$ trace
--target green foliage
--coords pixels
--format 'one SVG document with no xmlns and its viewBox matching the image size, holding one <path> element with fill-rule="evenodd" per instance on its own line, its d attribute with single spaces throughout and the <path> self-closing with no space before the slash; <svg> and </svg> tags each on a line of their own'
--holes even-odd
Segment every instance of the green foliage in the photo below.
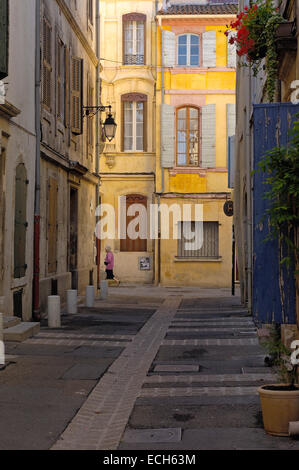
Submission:
<svg viewBox="0 0 299 470">
<path fill-rule="evenodd" d="M 243 62 L 241 66 L 248 66 L 252 68 L 255 77 L 263 66 L 267 72 L 266 85 L 266 91 L 269 102 L 274 102 L 276 81 L 278 73 L 278 57 L 275 34 L 278 24 L 286 21 L 279 13 L 277 8 L 273 7 L 273 0 L 257 0 L 250 9 L 246 8 L 239 20 L 241 28 L 246 29 L 249 34 L 246 39 L 249 48 L 248 52 L 244 46 L 237 53 L 241 55 L 246 52 L 247 54 L 247 62 Z M 265 66 L 263 61 L 265 57 Z M 240 28 L 239 24 L 237 28 Z"/>
<path fill-rule="evenodd" d="M 292 386 L 296 383 L 298 379 L 297 374 L 297 366 L 293 366 L 291 363 L 290 357 L 293 352 L 282 343 L 281 338 L 280 325 L 275 324 L 270 327 L 270 334 L 268 339 L 263 341 L 262 345 L 266 350 L 272 359 L 274 368 L 278 375 L 281 382 L 291 384 Z"/>
<path fill-rule="evenodd" d="M 270 233 L 267 239 L 274 239 L 278 238 L 280 245 L 284 242 L 288 248 L 290 254 L 282 259 L 281 263 L 289 266 L 294 254 L 296 262 L 298 261 L 299 249 L 296 240 L 299 224 L 299 121 L 297 120 L 294 124 L 291 134 L 291 139 L 288 146 L 284 147 L 276 147 L 267 152 L 263 159 L 259 164 L 259 171 L 267 173 L 265 183 L 270 184 L 269 189 L 265 194 L 265 198 L 271 201 L 271 207 L 267 211 L 270 223 Z"/>
</svg>

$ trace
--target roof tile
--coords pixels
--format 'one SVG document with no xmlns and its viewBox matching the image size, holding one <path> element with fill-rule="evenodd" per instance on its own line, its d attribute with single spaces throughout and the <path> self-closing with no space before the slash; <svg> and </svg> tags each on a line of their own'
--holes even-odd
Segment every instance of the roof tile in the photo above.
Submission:
<svg viewBox="0 0 299 470">
<path fill-rule="evenodd" d="M 217 15 L 226 14 L 237 14 L 238 10 L 238 3 L 231 0 L 228 2 L 224 0 L 212 0 L 209 4 L 205 5 L 190 5 L 186 4 L 182 5 L 172 5 L 166 9 L 158 11 L 158 15 L 196 15 L 213 14 Z"/>
</svg>

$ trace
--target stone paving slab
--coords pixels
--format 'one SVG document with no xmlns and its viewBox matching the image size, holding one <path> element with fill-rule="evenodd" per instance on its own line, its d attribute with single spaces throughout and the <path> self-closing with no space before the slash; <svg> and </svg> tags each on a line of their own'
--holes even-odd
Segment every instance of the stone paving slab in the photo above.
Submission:
<svg viewBox="0 0 299 470">
<path fill-rule="evenodd" d="M 182 298 L 168 298 L 145 325 L 100 381 L 75 417 L 60 438 L 52 448 L 54 450 L 75 450 L 79 449 L 90 450 L 112 450 L 117 448 L 140 390 L 144 381 L 147 372 L 157 352 Z"/>
<path fill-rule="evenodd" d="M 180 442 L 182 438 L 182 432 L 181 428 L 167 428 L 163 429 L 127 429 L 122 439 L 123 442 L 130 443 L 157 443 Z"/>
<path fill-rule="evenodd" d="M 126 341 L 118 341 L 110 340 L 112 341 L 102 340 L 73 340 L 52 338 L 48 339 L 40 338 L 33 338 L 26 341 L 26 344 L 39 345 L 37 344 L 43 345 L 66 346 L 71 347 L 88 346 L 92 347 L 107 346 L 115 347 L 120 346 L 124 346 L 129 343 Z"/>
<path fill-rule="evenodd" d="M 166 409 L 177 409 L 180 407 L 190 406 L 195 407 L 199 410 L 206 406 L 241 405 L 245 410 L 247 406 L 254 405 L 258 405 L 260 410 L 260 399 L 258 395 L 229 396 L 222 395 L 216 396 L 201 395 L 199 396 L 157 397 L 139 397 L 135 403 L 135 409 L 139 407 L 152 407 L 152 409 L 157 408 L 157 414 L 159 407 Z"/>
<path fill-rule="evenodd" d="M 52 339 L 87 339 L 85 340 L 100 339 L 98 340 L 104 339 L 123 340 L 130 341 L 135 335 L 121 335 L 117 334 L 111 335 L 105 334 L 92 334 L 68 333 L 57 331 L 54 335 L 53 330 L 49 330 L 46 332 L 44 331 L 39 333 L 35 338 L 37 339 L 41 338 Z"/>
<path fill-rule="evenodd" d="M 247 339 L 201 339 L 203 340 L 197 339 L 175 340 L 164 340 L 161 345 L 178 346 L 180 345 L 185 346 L 191 345 L 189 346 L 242 346 L 259 345 L 258 339 L 254 338 Z"/>
<path fill-rule="evenodd" d="M 210 330 L 205 331 L 201 330 L 195 331 L 194 330 L 186 331 L 182 330 L 178 331 L 174 331 L 170 328 L 165 339 L 168 340 L 179 340 L 183 339 L 187 340 L 192 339 L 212 339 L 214 338 L 222 340 L 225 339 L 232 339 L 240 337 L 245 338 L 249 337 L 250 338 L 256 338 L 256 332 L 246 331 L 241 333 L 239 329 L 234 330 L 236 331 L 229 330 L 225 331 L 221 330 L 217 331 L 208 331 Z"/>
<path fill-rule="evenodd" d="M 110 365 L 112 361 L 108 359 L 104 360 L 101 360 L 101 364 L 86 364 L 81 363 L 74 365 L 62 375 L 61 380 L 97 380 L 102 377 Z"/>
<path fill-rule="evenodd" d="M 237 331 L 239 334 L 244 333 L 256 334 L 256 329 L 248 329 L 240 330 L 240 327 L 227 327 L 211 328 L 207 328 L 203 327 L 203 328 L 196 327 L 190 328 L 190 326 L 181 327 L 173 326 L 171 325 L 169 329 L 169 334 L 176 333 L 197 333 L 199 332 L 208 334 L 211 333 L 216 333 L 221 334 L 224 332 L 233 332 Z"/>
<path fill-rule="evenodd" d="M 153 399 L 151 403 L 145 404 L 141 404 L 139 399 L 130 418 L 129 429 L 134 429 L 153 428 L 160 427 L 164 428 L 177 426 L 181 426 L 184 434 L 186 429 L 215 428 L 215 427 L 222 428 L 229 427 L 240 428 L 244 427 L 261 429 L 263 427 L 259 401 L 253 403 L 248 400 L 245 408 L 243 403 L 235 403 L 231 397 L 230 403 L 211 403 L 207 405 L 197 404 L 179 403 L 177 398 L 173 398 L 170 402 L 166 402 L 164 398 L 160 404 L 160 398 Z"/>
<path fill-rule="evenodd" d="M 157 375 L 157 374 L 146 377 L 145 383 L 167 383 L 171 382 L 175 383 L 185 383 L 216 382 L 220 383 L 227 382 L 242 382 L 271 380 L 271 377 L 268 376 L 272 375 L 274 381 L 275 375 L 273 374 L 268 374 L 265 378 L 265 374 L 251 373 L 247 373 L 245 374 L 222 374 L 204 375 L 202 374 L 182 376 L 183 375 Z M 157 370 L 155 367 L 155 371 Z"/>
<path fill-rule="evenodd" d="M 243 428 L 218 428 L 186 429 L 183 433 L 182 441 L 179 443 L 166 443 L 138 444 L 121 443 L 119 450 L 201 450 L 299 450 L 299 442 L 284 438 L 277 438 L 267 435 L 263 429 L 249 428 L 247 426 Z"/>
<path fill-rule="evenodd" d="M 154 367 L 154 372 L 198 372 L 199 367 L 198 366 L 190 365 L 158 365 Z"/>
<path fill-rule="evenodd" d="M 65 354 L 66 356 L 70 354 L 75 358 L 78 357 L 80 358 L 89 357 L 110 358 L 116 358 L 123 352 L 124 348 L 124 346 L 120 347 L 116 347 L 106 346 L 107 347 L 99 346 L 100 347 L 95 346 L 91 347 L 92 346 L 80 346 L 70 352 L 66 352 Z"/>
<path fill-rule="evenodd" d="M 218 396 L 227 396 L 258 395 L 257 386 L 251 386 L 247 387 L 197 387 L 163 388 L 143 388 L 140 393 L 139 397 L 153 397 L 168 396 L 172 397 L 177 396 L 199 396 L 203 395 Z"/>
</svg>

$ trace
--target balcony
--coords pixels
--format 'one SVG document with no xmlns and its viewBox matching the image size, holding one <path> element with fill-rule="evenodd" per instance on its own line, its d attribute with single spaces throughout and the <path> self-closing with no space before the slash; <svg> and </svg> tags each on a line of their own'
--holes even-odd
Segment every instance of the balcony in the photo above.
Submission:
<svg viewBox="0 0 299 470">
<path fill-rule="evenodd" d="M 136 54 L 125 54 L 124 59 L 124 65 L 144 65 L 144 55 Z"/>
</svg>

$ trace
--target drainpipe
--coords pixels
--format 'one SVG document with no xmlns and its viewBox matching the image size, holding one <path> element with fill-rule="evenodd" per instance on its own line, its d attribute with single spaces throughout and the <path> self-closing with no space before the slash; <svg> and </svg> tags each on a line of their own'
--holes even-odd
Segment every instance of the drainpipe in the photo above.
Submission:
<svg viewBox="0 0 299 470">
<path fill-rule="evenodd" d="M 40 0 L 36 0 L 35 9 L 35 27 L 36 31 L 35 44 L 35 122 L 36 144 L 36 149 L 35 156 L 36 160 L 35 165 L 35 191 L 34 214 L 34 264 L 33 287 L 33 318 L 37 321 L 41 321 L 40 306 L 39 279 L 40 279 L 40 152 L 41 130 L 40 95 L 41 68 L 40 51 L 40 19 L 41 9 Z"/>
<path fill-rule="evenodd" d="M 165 72 L 163 62 L 163 46 L 164 48 L 163 40 L 163 36 L 161 33 L 161 43 L 162 61 L 161 65 L 162 75 L 161 101 L 160 127 L 161 132 L 160 143 L 160 158 L 161 160 L 162 148 L 162 106 L 165 102 Z M 160 211 L 161 201 L 161 197 L 159 194 L 158 199 L 158 210 L 159 208 L 158 215 L 158 283 L 160 286 L 161 278 L 161 215 Z M 162 173 L 162 177 L 161 188 L 160 193 L 163 194 L 165 189 L 165 169 L 161 167 Z"/>
<path fill-rule="evenodd" d="M 253 149 L 252 142 L 252 136 L 250 122 L 250 118 L 252 110 L 252 85 L 251 74 L 248 69 L 248 97 L 247 108 L 246 131 L 246 177 L 247 199 L 247 278 L 248 300 L 248 310 L 251 315 L 252 313 L 252 260 L 253 254 L 252 243 L 253 239 L 252 222 L 252 178 L 251 174 L 252 170 L 252 153 Z"/>
<path fill-rule="evenodd" d="M 96 54 L 98 59 L 98 63 L 96 71 L 97 76 L 96 79 L 96 106 L 100 106 L 101 99 L 100 86 L 101 86 L 100 79 L 100 20 L 100 0 L 95 3 L 97 4 L 96 9 Z M 100 203 L 100 178 L 99 174 L 100 162 L 100 128 L 101 122 L 100 115 L 98 112 L 96 115 L 96 174 L 98 178 L 96 189 L 96 206 L 98 207 Z M 97 261 L 97 290 L 100 285 L 100 268 L 101 246 L 101 241 L 97 236 L 96 239 Z"/>
</svg>

